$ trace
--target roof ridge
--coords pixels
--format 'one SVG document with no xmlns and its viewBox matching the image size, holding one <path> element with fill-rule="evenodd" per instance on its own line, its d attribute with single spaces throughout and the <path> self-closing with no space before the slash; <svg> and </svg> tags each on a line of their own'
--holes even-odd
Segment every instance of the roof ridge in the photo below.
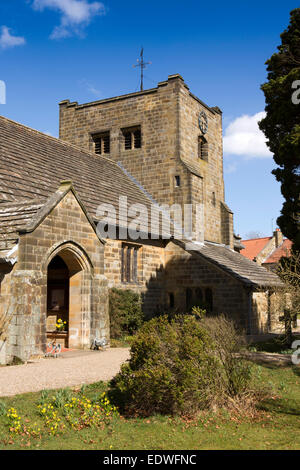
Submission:
<svg viewBox="0 0 300 470">
<path fill-rule="evenodd" d="M 252 241 L 257 240 L 268 239 L 266 238 L 270 239 L 274 238 L 270 236 L 266 236 L 264 237 L 260 237 L 248 239 L 242 239 L 242 242 Z"/>
</svg>

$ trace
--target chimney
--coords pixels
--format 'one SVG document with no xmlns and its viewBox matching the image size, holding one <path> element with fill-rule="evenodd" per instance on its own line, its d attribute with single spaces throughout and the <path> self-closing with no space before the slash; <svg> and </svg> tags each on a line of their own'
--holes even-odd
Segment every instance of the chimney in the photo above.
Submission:
<svg viewBox="0 0 300 470">
<path fill-rule="evenodd" d="M 273 235 L 275 238 L 275 245 L 277 249 L 282 243 L 283 241 L 283 235 L 280 229 L 278 228 L 274 231 Z"/>
</svg>

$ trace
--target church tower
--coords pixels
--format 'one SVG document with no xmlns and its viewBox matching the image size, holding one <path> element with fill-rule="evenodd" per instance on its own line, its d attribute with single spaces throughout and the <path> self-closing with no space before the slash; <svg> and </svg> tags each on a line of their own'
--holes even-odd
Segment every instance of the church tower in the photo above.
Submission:
<svg viewBox="0 0 300 470">
<path fill-rule="evenodd" d="M 119 163 L 160 205 L 165 204 L 169 206 L 177 203 L 183 208 L 186 203 L 193 206 L 193 239 L 200 242 L 204 240 L 227 245 L 233 248 L 233 214 L 225 204 L 224 195 L 222 135 L 222 111 L 217 107 L 211 108 L 191 93 L 181 75 L 170 75 L 166 81 L 160 82 L 156 88 L 88 103 L 80 104 L 67 100 L 60 102 L 60 138 L 81 148 L 112 159 Z"/>
</svg>

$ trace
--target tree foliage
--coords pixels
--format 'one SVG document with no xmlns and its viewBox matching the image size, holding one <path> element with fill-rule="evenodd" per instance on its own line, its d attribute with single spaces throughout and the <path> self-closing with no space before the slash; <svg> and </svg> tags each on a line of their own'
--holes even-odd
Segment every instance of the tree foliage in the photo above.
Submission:
<svg viewBox="0 0 300 470">
<path fill-rule="evenodd" d="M 293 321 L 295 321 L 300 313 L 300 252 L 294 252 L 288 257 L 282 257 L 277 269 L 277 273 L 283 282 L 284 284 L 284 300 L 285 324 L 285 340 L 289 347 L 292 341 L 292 329 Z"/>
<path fill-rule="evenodd" d="M 260 129 L 266 134 L 268 147 L 274 155 L 274 160 L 278 167 L 272 172 L 281 184 L 281 191 L 285 200 L 281 212 L 281 216 L 276 220 L 284 235 L 294 242 L 294 250 L 300 250 L 300 151 L 300 104 L 293 103 L 292 96 L 295 91 L 295 81 L 300 80 L 300 7 L 291 11 L 290 23 L 288 27 L 281 35 L 281 44 L 278 49 L 267 62 L 268 80 L 262 87 L 266 102 L 266 117 L 259 123 Z"/>
<path fill-rule="evenodd" d="M 124 290 L 113 288 L 111 288 L 109 296 L 110 331 L 111 338 L 115 339 L 119 339 L 126 335 L 131 335 L 141 326 L 144 320 L 144 317 L 142 309 L 142 304 L 140 295 L 130 290 Z"/>
<path fill-rule="evenodd" d="M 110 397 L 126 414 L 146 416 L 159 413 L 175 415 L 180 414 L 193 414 L 199 410 L 230 403 L 236 398 L 249 394 L 249 386 L 251 375 L 251 367 L 235 354 L 241 349 L 238 335 L 232 324 L 222 316 L 212 319 L 198 319 L 193 315 L 177 315 L 171 320 L 165 315 L 146 322 L 136 334 L 131 345 L 131 357 L 128 363 L 123 364 L 119 373 L 110 383 Z"/>
</svg>

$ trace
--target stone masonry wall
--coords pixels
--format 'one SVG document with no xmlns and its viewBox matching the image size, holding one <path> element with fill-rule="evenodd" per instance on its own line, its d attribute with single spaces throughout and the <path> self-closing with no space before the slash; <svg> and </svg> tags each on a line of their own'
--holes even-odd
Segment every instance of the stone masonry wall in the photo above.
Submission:
<svg viewBox="0 0 300 470">
<path fill-rule="evenodd" d="M 179 147 L 180 159 L 187 161 L 197 169 L 199 174 L 202 175 L 203 184 L 201 197 L 204 205 L 204 219 L 205 231 L 204 236 L 206 240 L 223 243 L 221 225 L 222 224 L 220 203 L 224 201 L 223 161 L 222 132 L 222 113 L 208 107 L 194 96 L 190 92 L 187 86 L 183 83 L 181 83 L 179 95 L 179 125 L 180 145 Z M 207 142 L 208 150 L 207 161 L 200 159 L 198 155 L 198 137 L 203 136 Z M 207 133 L 203 135 L 199 127 L 198 119 L 200 112 L 205 112 L 208 120 L 208 124 Z M 198 201 L 199 195 L 197 188 L 191 187 L 191 202 Z"/>
<path fill-rule="evenodd" d="M 76 341 L 76 332 L 72 332 L 76 343 L 80 347 L 90 347 L 91 341 L 94 337 L 105 337 L 109 339 L 109 328 L 107 282 L 104 276 L 104 247 L 98 238 L 71 190 L 33 232 L 20 236 L 18 257 L 18 261 L 10 275 L 10 297 L 12 302 L 13 316 L 9 330 L 9 339 L 6 346 L 6 354 L 8 362 L 14 355 L 24 360 L 28 360 L 31 356 L 43 354 L 46 349 L 46 320 L 47 298 L 47 267 L 53 256 L 62 253 L 63 258 L 72 270 L 73 263 L 81 264 L 82 269 L 82 284 L 76 288 L 82 301 L 79 311 L 79 316 L 74 322 L 74 329 L 79 328 L 82 332 Z M 89 333 L 88 337 L 84 336 L 87 330 Z"/>
<path fill-rule="evenodd" d="M 177 135 L 176 91 L 176 81 L 159 84 L 157 89 L 122 97 L 110 99 L 84 105 L 77 105 L 77 103 L 62 102 L 60 106 L 60 138 L 87 150 L 93 151 L 93 142 L 91 134 L 110 131 L 110 152 L 107 156 L 116 161 L 121 161 L 124 166 L 155 199 L 162 203 L 169 204 L 170 185 L 174 184 L 172 180 L 175 157 L 175 146 Z M 142 140 L 142 147 L 137 149 L 125 150 L 122 129 L 134 126 L 141 126 Z"/>
<path fill-rule="evenodd" d="M 133 283 L 122 282 L 121 271 L 122 273 L 122 241 L 116 240 L 106 240 L 104 255 L 105 261 L 105 275 L 108 280 L 108 286 L 120 289 L 129 289 L 141 294 L 143 299 L 143 308 L 145 314 L 151 316 L 163 302 L 164 298 L 163 265 L 164 267 L 164 249 L 161 242 L 157 241 L 148 241 L 144 240 L 142 244 L 136 243 L 139 247 L 138 254 L 138 275 L 137 282 Z"/>
<path fill-rule="evenodd" d="M 170 308 L 170 295 L 174 297 L 174 309 L 179 312 L 187 312 L 187 290 L 191 291 L 191 302 L 196 305 L 199 301 L 199 289 L 201 290 L 203 303 L 205 300 L 205 289 L 211 289 L 213 300 L 213 314 L 224 314 L 228 315 L 247 332 L 253 334 L 273 330 L 278 321 L 278 309 L 277 294 L 266 289 L 256 292 L 244 287 L 243 284 L 196 253 L 191 253 L 186 251 L 173 242 L 169 242 L 165 248 L 159 242 L 149 241 L 142 241 L 138 255 L 138 270 L 139 274 L 137 283 L 123 283 L 121 277 L 121 252 L 122 242 L 117 240 L 107 240 L 105 247 L 105 274 L 108 280 L 109 287 L 116 287 L 120 289 L 130 289 L 141 294 L 144 302 L 144 312 L 149 317 L 158 312 L 167 312 Z"/>
<path fill-rule="evenodd" d="M 170 243 L 166 250 L 165 268 L 166 284 L 166 292 L 175 294 L 175 304 L 180 311 L 185 311 L 186 307 L 186 297 L 187 289 L 191 290 L 194 303 L 197 303 L 197 289 L 201 289 L 203 300 L 205 302 L 205 289 L 211 289 L 213 300 L 213 314 L 224 314 L 228 315 L 238 324 L 245 329 L 247 328 L 248 304 L 248 294 L 243 285 L 228 274 L 210 263 L 196 253 L 188 253 L 173 243 Z"/>
</svg>

